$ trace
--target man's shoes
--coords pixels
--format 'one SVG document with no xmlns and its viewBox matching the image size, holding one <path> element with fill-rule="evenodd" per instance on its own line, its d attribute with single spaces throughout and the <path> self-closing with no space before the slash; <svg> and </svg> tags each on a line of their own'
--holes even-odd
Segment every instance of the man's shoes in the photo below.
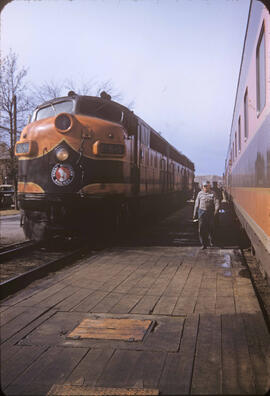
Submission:
<svg viewBox="0 0 270 396">
<path fill-rule="evenodd" d="M 203 250 L 207 249 L 207 247 L 208 246 L 204 245 L 200 248 Z"/>
</svg>

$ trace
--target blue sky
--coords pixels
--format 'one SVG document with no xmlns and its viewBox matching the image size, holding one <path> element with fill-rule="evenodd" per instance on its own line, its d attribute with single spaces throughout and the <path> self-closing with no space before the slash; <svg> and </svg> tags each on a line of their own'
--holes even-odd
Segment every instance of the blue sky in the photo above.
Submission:
<svg viewBox="0 0 270 396">
<path fill-rule="evenodd" d="M 85 80 L 112 81 L 115 89 L 122 93 L 124 103 L 134 102 L 133 110 L 178 149 L 188 156 L 195 164 L 197 174 L 223 174 L 233 109 L 249 7 L 249 0 L 49 0 L 15 0 L 5 7 L 1 15 L 1 47 L 2 55 L 6 55 L 10 48 L 19 55 L 20 64 L 28 68 L 28 80 L 36 85 L 53 79 L 56 83 L 66 78 L 73 80 L 79 84 Z"/>
</svg>

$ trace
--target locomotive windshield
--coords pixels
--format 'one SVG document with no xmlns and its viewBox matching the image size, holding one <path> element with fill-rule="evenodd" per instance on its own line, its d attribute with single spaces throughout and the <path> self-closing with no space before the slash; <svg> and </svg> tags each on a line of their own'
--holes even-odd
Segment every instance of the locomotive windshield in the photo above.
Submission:
<svg viewBox="0 0 270 396">
<path fill-rule="evenodd" d="M 70 113 L 73 111 L 74 103 L 72 100 L 65 100 L 67 101 L 55 102 L 56 103 L 51 102 L 51 103 L 45 106 L 40 108 L 36 113 L 36 114 L 32 120 L 39 120 L 58 115 L 58 114 L 63 112 Z"/>
<path fill-rule="evenodd" d="M 118 108 L 117 106 L 112 103 L 108 102 L 109 103 L 88 99 L 84 99 L 79 101 L 76 113 L 101 118 L 109 121 L 116 122 L 118 123 L 123 121 L 123 115 L 124 117 L 123 111 Z"/>
</svg>

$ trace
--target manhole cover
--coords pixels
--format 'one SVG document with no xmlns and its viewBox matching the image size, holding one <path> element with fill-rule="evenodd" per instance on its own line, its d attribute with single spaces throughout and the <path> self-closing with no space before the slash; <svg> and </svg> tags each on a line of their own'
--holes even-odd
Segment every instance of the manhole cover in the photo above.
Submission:
<svg viewBox="0 0 270 396">
<path fill-rule="evenodd" d="M 142 341 L 145 334 L 152 324 L 152 320 L 119 319 L 105 318 L 107 319 L 100 318 L 96 319 L 92 319 L 86 318 L 66 337 L 76 339 L 84 339 L 88 338 L 95 339 L 108 339 L 115 340 L 138 341 Z"/>
</svg>

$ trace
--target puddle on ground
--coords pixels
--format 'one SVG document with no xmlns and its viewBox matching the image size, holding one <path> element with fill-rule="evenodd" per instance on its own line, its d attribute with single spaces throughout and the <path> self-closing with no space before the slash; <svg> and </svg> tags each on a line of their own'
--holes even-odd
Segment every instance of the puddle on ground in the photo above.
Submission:
<svg viewBox="0 0 270 396">
<path fill-rule="evenodd" d="M 225 254 L 224 256 L 224 260 L 225 260 L 221 265 L 222 268 L 231 268 L 231 256 L 229 254 Z"/>
</svg>

